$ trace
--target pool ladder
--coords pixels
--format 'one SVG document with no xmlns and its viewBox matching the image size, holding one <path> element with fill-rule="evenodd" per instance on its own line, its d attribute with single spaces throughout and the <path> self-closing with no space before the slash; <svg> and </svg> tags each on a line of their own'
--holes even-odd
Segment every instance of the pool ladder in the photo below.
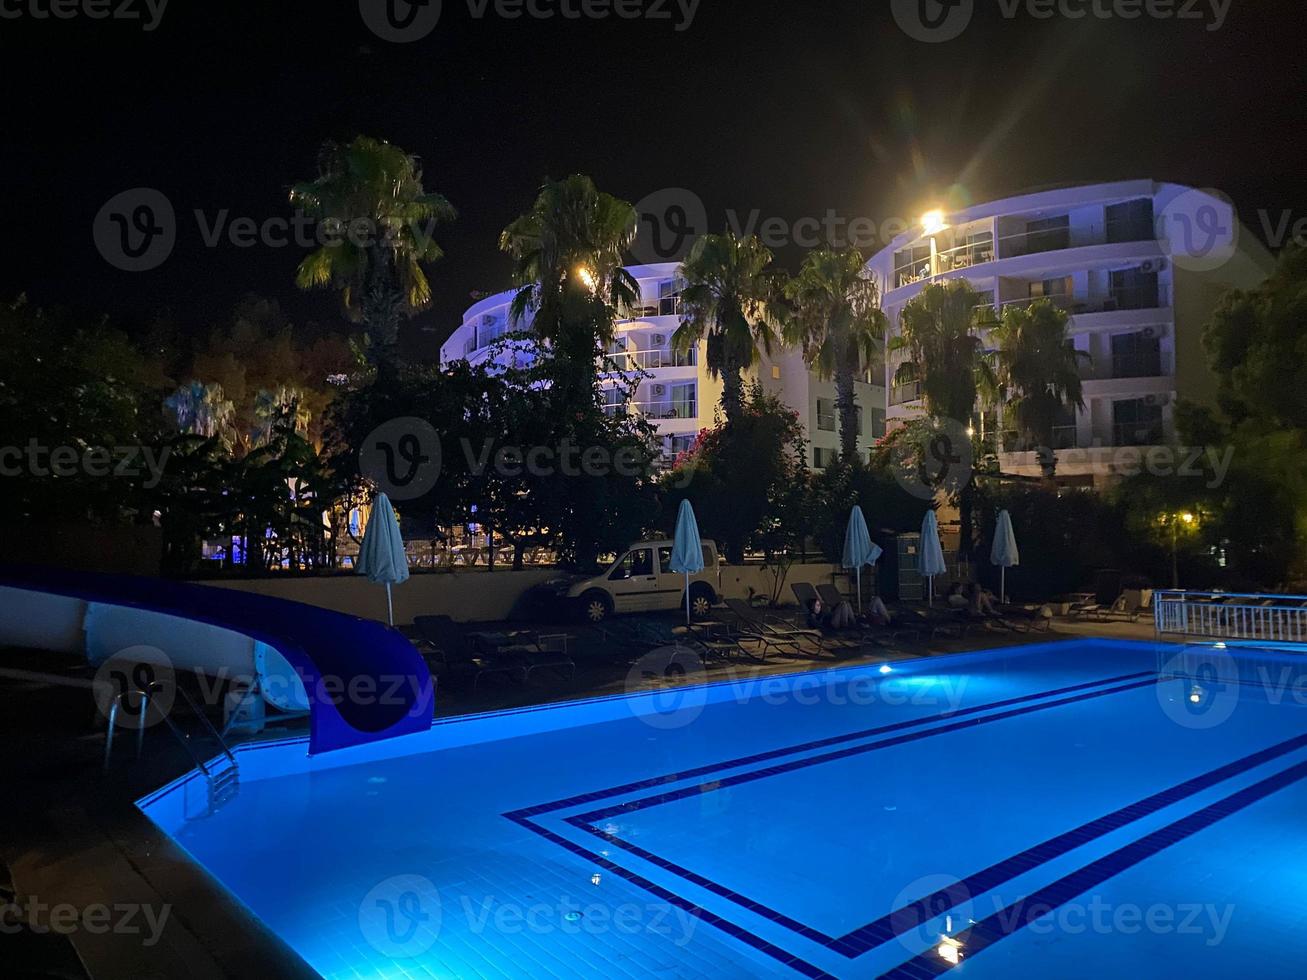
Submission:
<svg viewBox="0 0 1307 980">
<path fill-rule="evenodd" d="M 185 691 L 178 686 L 172 691 L 182 698 L 193 715 L 199 719 L 207 734 L 220 749 L 220 753 L 206 762 L 202 753 L 197 750 L 192 735 L 180 728 L 167 711 L 161 710 L 160 716 L 170 731 L 187 752 L 195 766 L 205 779 L 207 790 L 207 809 L 201 816 L 210 815 L 235 797 L 239 791 L 239 763 L 223 737 Z M 104 766 L 108 768 L 112 754 L 115 729 L 124 698 L 133 694 L 140 702 L 139 712 L 140 724 L 137 730 L 137 757 L 141 755 L 146 727 L 145 721 L 152 696 L 161 686 L 157 681 L 141 689 L 124 691 L 112 700 L 109 713 Z"/>
</svg>

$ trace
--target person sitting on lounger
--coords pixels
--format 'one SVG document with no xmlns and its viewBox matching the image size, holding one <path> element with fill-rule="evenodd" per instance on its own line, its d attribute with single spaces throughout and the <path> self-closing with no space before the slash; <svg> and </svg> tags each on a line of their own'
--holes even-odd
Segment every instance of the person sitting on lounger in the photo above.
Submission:
<svg viewBox="0 0 1307 980">
<path fill-rule="evenodd" d="M 872 626 L 887 627 L 893 625 L 893 618 L 880 596 L 874 596 L 870 602 L 865 617 Z"/>
<path fill-rule="evenodd" d="M 968 599 L 969 609 L 972 616 L 979 618 L 1001 618 L 1001 613 L 996 605 L 994 595 L 978 583 L 971 583 Z"/>
<path fill-rule="evenodd" d="M 825 625 L 826 616 L 824 612 L 824 608 L 820 598 L 814 597 L 807 602 L 807 624 L 809 628 L 818 630 L 822 629 Z"/>
<path fill-rule="evenodd" d="M 951 608 L 958 609 L 962 609 L 968 607 L 969 597 L 965 592 L 962 583 L 955 581 L 951 585 L 947 594 L 946 601 Z"/>
</svg>

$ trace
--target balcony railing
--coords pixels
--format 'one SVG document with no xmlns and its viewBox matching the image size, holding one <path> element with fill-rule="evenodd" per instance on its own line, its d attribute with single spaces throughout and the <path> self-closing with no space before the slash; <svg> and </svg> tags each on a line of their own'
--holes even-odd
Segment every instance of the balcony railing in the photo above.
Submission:
<svg viewBox="0 0 1307 980">
<path fill-rule="evenodd" d="M 1164 424 L 1162 420 L 1145 422 L 1129 423 L 1115 423 L 1112 428 L 1113 445 L 1119 447 L 1142 447 L 1159 445 L 1164 442 Z"/>
<path fill-rule="evenodd" d="M 686 351 L 676 351 L 665 349 L 619 352 L 609 354 L 608 358 L 619 370 L 628 371 L 697 366 L 697 348 L 692 348 Z"/>
<path fill-rule="evenodd" d="M 891 386 L 889 405 L 900 405 L 919 400 L 922 396 L 922 386 L 920 382 L 912 382 L 906 384 Z"/>
<path fill-rule="evenodd" d="M 1120 241 L 1109 233 L 1105 225 L 1094 224 L 1086 230 L 1082 228 L 1053 229 L 1000 236 L 992 241 L 972 242 L 937 251 L 934 261 L 929 257 L 909 261 L 895 267 L 893 274 L 894 288 L 899 288 L 952 272 L 999 259 L 1004 259 L 1098 245 L 1156 241 L 1155 229 L 1139 230 L 1134 237 L 1127 235 Z"/>
<path fill-rule="evenodd" d="M 1002 434 L 1002 452 L 1007 453 L 1033 452 L 1041 448 L 1039 440 L 1026 437 L 1013 430 L 1008 430 Z M 1074 423 L 1055 427 L 1052 431 L 1052 443 L 1050 448 L 1057 450 L 1068 450 L 1078 448 L 1078 428 Z"/>
<path fill-rule="evenodd" d="M 625 417 L 629 415 L 637 415 L 653 420 L 675 420 L 680 419 L 693 420 L 698 418 L 697 401 L 667 402 L 650 402 L 632 401 L 623 403 L 606 405 L 602 408 L 608 417 Z"/>
</svg>

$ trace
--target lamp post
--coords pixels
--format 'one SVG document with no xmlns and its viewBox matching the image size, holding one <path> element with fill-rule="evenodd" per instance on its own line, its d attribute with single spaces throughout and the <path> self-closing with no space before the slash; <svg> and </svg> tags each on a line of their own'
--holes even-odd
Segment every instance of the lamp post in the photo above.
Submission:
<svg viewBox="0 0 1307 980">
<path fill-rule="evenodd" d="M 1186 511 L 1165 515 L 1163 519 L 1169 521 L 1171 533 L 1172 589 L 1180 589 L 1178 565 L 1178 544 L 1180 528 L 1182 524 L 1187 528 L 1191 528 L 1197 523 L 1197 516 L 1191 512 Z"/>
</svg>

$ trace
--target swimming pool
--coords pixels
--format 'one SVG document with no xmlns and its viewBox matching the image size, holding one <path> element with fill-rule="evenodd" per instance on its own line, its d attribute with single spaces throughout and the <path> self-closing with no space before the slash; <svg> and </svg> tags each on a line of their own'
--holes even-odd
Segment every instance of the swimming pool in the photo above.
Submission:
<svg viewBox="0 0 1307 980">
<path fill-rule="evenodd" d="M 1084 640 L 704 686 L 443 722 L 424 734 L 308 759 L 302 741 L 272 743 L 243 749 L 241 793 L 213 815 L 188 820 L 198 780 L 181 780 L 140 802 L 144 811 L 324 977 L 929 977 L 955 970 L 979 977 L 1169 976 L 1300 975 L 1307 946 L 1307 675 L 1288 651 Z"/>
</svg>

